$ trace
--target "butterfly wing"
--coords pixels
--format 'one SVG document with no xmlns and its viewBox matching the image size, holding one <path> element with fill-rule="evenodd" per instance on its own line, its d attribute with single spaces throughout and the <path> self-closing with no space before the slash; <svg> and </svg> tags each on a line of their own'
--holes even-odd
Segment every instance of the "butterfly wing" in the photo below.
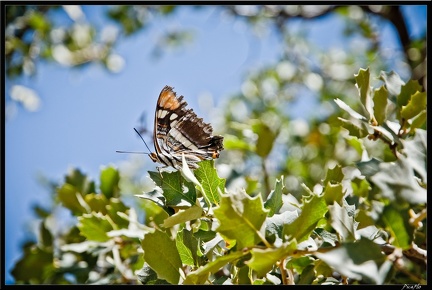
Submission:
<svg viewBox="0 0 432 290">
<path fill-rule="evenodd" d="M 203 122 L 202 118 L 198 118 L 192 109 L 187 109 L 187 102 L 183 99 L 183 95 L 178 97 L 171 86 L 165 86 L 162 90 L 159 96 L 156 108 L 155 117 L 154 140 L 156 153 L 160 163 L 177 168 L 181 168 L 181 155 L 183 153 L 190 168 L 194 169 L 198 167 L 196 163 L 205 159 L 214 159 L 219 157 L 219 151 L 223 150 L 223 136 L 212 136 L 213 130 L 210 124 Z"/>
</svg>

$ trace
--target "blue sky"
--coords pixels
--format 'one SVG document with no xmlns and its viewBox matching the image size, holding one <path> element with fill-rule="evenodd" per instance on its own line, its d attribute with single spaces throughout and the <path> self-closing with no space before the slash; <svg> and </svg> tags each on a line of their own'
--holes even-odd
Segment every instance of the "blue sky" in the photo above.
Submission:
<svg viewBox="0 0 432 290">
<path fill-rule="evenodd" d="M 282 53 L 280 40 L 275 32 L 271 30 L 264 38 L 257 38 L 240 20 L 221 18 L 216 7 L 208 7 L 197 12 L 189 8 L 181 9 L 172 17 L 165 19 L 155 18 L 149 29 L 120 42 L 115 51 L 125 59 L 125 68 L 118 74 L 110 73 L 95 64 L 81 70 L 68 69 L 52 63 L 39 63 L 37 76 L 33 78 L 23 78 L 13 82 L 6 81 L 6 95 L 12 84 L 20 84 L 35 90 L 43 102 L 38 112 L 27 112 L 18 106 L 16 116 L 8 120 L 5 126 L 5 181 L 5 273 L 6 283 L 14 283 L 9 271 L 20 257 L 20 247 L 26 236 L 26 229 L 33 225 L 32 205 L 45 204 L 50 198 L 46 189 L 37 182 L 38 174 L 60 181 L 70 168 L 77 167 L 97 181 L 101 166 L 118 163 L 129 158 L 126 154 L 117 154 L 116 150 L 144 151 L 145 147 L 133 131 L 143 111 L 148 113 L 147 127 L 151 131 L 156 100 L 161 89 L 166 85 L 174 86 L 178 93 L 184 95 L 190 107 L 207 121 L 207 109 L 199 106 L 198 95 L 209 94 L 213 97 L 215 106 L 220 106 L 229 95 L 238 92 L 246 74 L 250 69 L 274 63 Z M 179 26 L 195 30 L 194 42 L 182 49 L 166 53 L 158 61 L 151 58 L 153 44 L 159 34 Z M 344 45 L 343 39 L 335 32 L 339 19 L 332 17 L 327 17 L 309 24 L 310 38 L 327 48 Z M 408 27 L 414 36 L 426 30 L 426 7 L 418 7 L 408 7 L 404 10 L 409 18 Z M 100 12 L 104 6 L 83 7 L 88 20 L 102 26 L 106 23 Z M 390 26 L 383 26 L 384 41 L 389 47 L 398 49 L 399 45 Z M 60 11 L 55 18 L 68 24 L 68 17 Z M 143 156 L 150 167 L 155 165 L 147 157 Z M 328 31 L 333 31 L 332 38 L 327 36 Z M 305 25 L 299 22 L 291 25 Z"/>
</svg>

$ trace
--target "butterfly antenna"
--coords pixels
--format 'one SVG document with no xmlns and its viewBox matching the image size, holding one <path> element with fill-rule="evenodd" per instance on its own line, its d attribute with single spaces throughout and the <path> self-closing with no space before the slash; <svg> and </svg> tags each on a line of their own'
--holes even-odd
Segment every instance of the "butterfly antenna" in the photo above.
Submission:
<svg viewBox="0 0 432 290">
<path fill-rule="evenodd" d="M 135 131 L 139 136 L 144 143 L 146 147 L 149 151 L 150 153 L 151 151 L 143 138 L 139 132 L 135 127 L 134 129 Z"/>
</svg>

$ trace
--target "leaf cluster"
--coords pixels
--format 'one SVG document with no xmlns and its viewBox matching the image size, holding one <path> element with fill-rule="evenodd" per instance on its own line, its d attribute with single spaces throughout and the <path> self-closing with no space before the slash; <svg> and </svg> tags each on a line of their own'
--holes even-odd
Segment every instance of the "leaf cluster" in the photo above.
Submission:
<svg viewBox="0 0 432 290">
<path fill-rule="evenodd" d="M 339 99 L 334 100 L 348 116 L 347 120 L 339 116 L 340 124 L 350 133 L 346 137 L 363 158 L 357 162 L 346 166 L 337 164 L 327 168 L 319 186 L 312 189 L 303 183 L 300 198 L 287 191 L 284 174 L 277 178 L 268 194 L 254 194 L 244 189 L 228 190 L 225 179 L 219 177 L 213 161 L 205 161 L 193 172 L 186 166 L 175 172 L 149 172 L 149 176 L 154 183 L 153 189 L 136 196 L 142 205 L 137 208 L 122 201 L 122 193 L 119 187 L 120 173 L 113 167 L 104 168 L 101 173 L 98 187 L 78 170 L 71 171 L 57 188 L 56 201 L 75 218 L 75 223 L 57 233 L 53 228 L 54 212 L 44 211 L 38 242 L 25 244 L 23 258 L 18 262 L 12 272 L 18 283 L 96 283 L 185 284 L 356 284 L 426 283 L 426 192 L 427 184 L 426 161 L 426 133 L 419 119 L 426 111 L 426 96 L 414 82 L 403 83 L 395 72 L 381 74 L 382 86 L 376 89 L 370 87 L 368 69 L 361 69 L 355 76 L 362 111 L 358 112 Z M 394 154 L 388 161 L 368 154 L 363 142 L 380 142 Z M 137 217 L 142 209 L 147 216 L 144 220 Z M 263 129 L 257 124 L 257 132 Z"/>
</svg>

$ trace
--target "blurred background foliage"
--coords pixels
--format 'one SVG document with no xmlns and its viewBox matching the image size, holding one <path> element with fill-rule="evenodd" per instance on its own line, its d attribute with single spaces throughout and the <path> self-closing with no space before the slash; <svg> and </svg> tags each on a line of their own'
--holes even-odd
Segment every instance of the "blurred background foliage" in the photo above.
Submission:
<svg viewBox="0 0 432 290">
<path fill-rule="evenodd" d="M 219 174 L 226 179 L 226 189 L 231 190 L 242 187 L 251 195 L 261 194 L 264 198 L 269 195 L 278 177 L 284 176 L 286 191 L 300 199 L 304 191 L 302 184 L 318 192 L 322 189 L 322 182 L 328 169 L 339 165 L 344 169 L 361 160 L 363 153 L 386 162 L 396 160 L 388 144 L 379 140 L 365 140 L 359 141 L 349 137 L 347 130 L 341 127 L 338 118 L 341 113 L 334 99 L 340 99 L 356 111 L 363 111 L 363 106 L 359 101 L 354 72 L 367 67 L 374 78 L 370 81 L 375 88 L 384 81 L 377 78 L 381 71 L 396 71 L 404 80 L 413 79 L 427 91 L 426 48 L 426 34 L 416 40 L 409 37 L 406 21 L 398 5 L 374 5 L 354 6 L 328 5 L 314 6 L 288 5 L 225 5 L 217 7 L 227 16 L 245 19 L 258 35 L 265 34 L 268 29 L 276 29 L 282 42 L 280 57 L 277 62 L 245 72 L 243 85 L 219 108 L 215 108 L 219 113 L 212 123 L 224 137 L 225 150 L 216 164 Z M 100 62 L 109 72 L 116 73 L 123 68 L 122 56 L 115 52 L 115 46 L 125 38 L 146 29 L 154 14 L 170 17 L 183 6 L 159 5 L 113 5 L 108 8 L 105 16 L 115 23 L 119 29 L 114 30 L 87 22 L 82 9 L 76 5 L 56 6 L 12 5 L 6 7 L 5 54 L 5 78 L 12 80 L 23 75 L 36 75 L 39 62 L 54 62 L 72 69 L 80 69 L 93 62 Z M 316 19 L 336 14 L 344 20 L 344 35 L 345 47 L 329 50 L 323 49 L 305 38 L 306 31 L 294 33 L 290 30 L 290 19 L 299 18 L 312 22 Z M 181 47 L 194 41 L 194 33 L 185 28 L 179 28 L 166 34 L 154 44 L 154 57 L 162 57 L 167 51 Z M 134 170 L 120 170 L 120 191 L 140 194 L 143 190 L 142 177 L 145 173 L 140 164 L 132 164 L 122 166 Z M 384 22 L 392 23 L 401 43 L 402 51 L 387 55 L 377 29 Z M 7 97 L 6 102 L 18 102 L 30 111 L 37 105 L 37 93 L 20 86 Z M 158 214 L 162 214 L 159 207 L 116 192 L 111 195 L 133 202 L 141 212 L 146 212 L 145 217 L 158 219 Z M 58 182 L 46 181 L 53 193 L 54 206 L 50 209 L 35 206 L 36 214 L 44 219 L 52 215 L 58 205 Z M 310 114 L 301 119 L 292 119 L 291 105 L 299 102 L 310 102 Z M 70 17 L 69 23 L 57 23 L 51 13 L 62 8 Z M 41 232 L 43 245 L 49 248 L 52 244 L 52 236 L 45 233 L 50 230 L 42 226 Z M 78 171 L 68 175 L 75 179 L 73 183 L 92 187 Z M 70 232 L 63 242 L 67 244 L 84 238 Z M 24 271 L 14 272 L 18 281 L 30 282 Z M 97 265 L 96 257 L 83 254 L 79 259 Z M 68 283 L 59 272 L 57 277 L 47 282 L 53 283 Z M 77 269 L 75 281 L 86 282 L 87 272 L 81 277 Z M 46 253 L 38 258 L 52 259 L 52 254 Z M 119 278 L 118 283 L 130 282 L 124 280 L 128 275 Z M 30 251 L 30 243 L 24 247 L 24 252 Z M 197 14 L 202 7 L 194 6 Z M 426 122 L 419 128 L 426 129 Z M 151 126 L 140 131 L 151 130 Z M 47 281 L 33 281 L 41 284 Z M 425 247 L 425 239 L 420 246 Z M 69 267 L 78 267 L 72 263 Z"/>
</svg>

